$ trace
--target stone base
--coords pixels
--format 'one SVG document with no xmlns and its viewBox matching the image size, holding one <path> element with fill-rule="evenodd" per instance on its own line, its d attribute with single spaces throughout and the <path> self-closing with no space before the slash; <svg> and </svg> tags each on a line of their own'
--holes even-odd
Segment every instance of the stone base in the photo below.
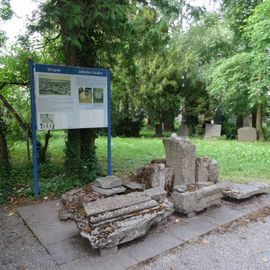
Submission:
<svg viewBox="0 0 270 270">
<path fill-rule="evenodd" d="M 173 205 L 166 197 L 166 192 L 160 188 L 147 189 L 143 192 L 135 192 L 125 195 L 116 196 L 98 200 L 88 204 L 84 204 L 84 211 L 79 213 L 75 217 L 75 221 L 80 231 L 81 236 L 88 239 L 92 248 L 101 250 L 101 254 L 111 253 L 106 249 L 109 248 L 109 249 L 143 236 L 147 233 L 150 227 L 164 220 L 174 212 Z"/>
<path fill-rule="evenodd" d="M 175 209 L 176 212 L 185 214 L 189 217 L 194 216 L 195 213 L 201 211 L 214 205 L 220 205 L 222 196 L 222 190 L 221 188 L 214 185 L 212 185 L 208 187 L 202 187 L 197 190 L 190 192 L 187 191 L 182 193 L 177 191 L 177 187 L 176 186 L 175 190 L 172 195 L 172 201 L 174 205 Z"/>
</svg>

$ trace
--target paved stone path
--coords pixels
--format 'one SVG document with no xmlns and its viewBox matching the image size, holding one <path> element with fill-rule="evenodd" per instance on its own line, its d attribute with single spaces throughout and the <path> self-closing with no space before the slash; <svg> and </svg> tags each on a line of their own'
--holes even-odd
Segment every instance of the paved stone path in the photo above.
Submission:
<svg viewBox="0 0 270 270">
<path fill-rule="evenodd" d="M 188 269 L 236 269 L 233 262 L 226 268 L 221 268 L 226 256 L 233 261 L 234 253 L 230 247 L 236 246 L 237 237 L 228 233 L 221 235 L 217 233 L 211 234 L 210 238 L 197 238 L 216 229 L 220 225 L 227 224 L 250 213 L 270 204 L 270 194 L 256 197 L 239 205 L 224 203 L 222 207 L 211 209 L 193 218 L 188 219 L 184 217 L 173 216 L 166 225 L 154 227 L 146 237 L 121 246 L 118 254 L 105 257 L 100 257 L 98 253 L 90 250 L 88 241 L 80 237 L 74 222 L 60 222 L 58 218 L 58 210 L 60 206 L 58 201 L 54 201 L 28 206 L 18 209 L 20 215 L 29 228 L 25 226 L 16 214 L 9 217 L 7 212 L 4 219 L 1 210 L 1 229 L 5 236 L 9 228 L 2 227 L 2 220 L 13 218 L 15 222 L 10 224 L 9 243 L 1 233 L 0 249 L 5 251 L 0 256 L 0 269 L 59 269 L 63 270 L 106 269 L 149 269 Z M 251 245 L 253 237 L 258 235 L 251 232 L 255 232 L 258 225 L 264 230 L 269 229 L 264 223 L 253 223 L 249 226 L 255 226 L 251 231 L 250 241 L 246 243 Z M 265 263 L 268 257 L 267 248 L 263 243 L 259 261 Z M 243 256 L 246 257 L 250 246 L 242 245 L 248 251 L 243 251 Z M 15 231 L 23 225 L 23 236 Z M 264 239 L 258 238 L 257 247 Z M 243 232 L 242 236 L 249 235 L 249 231 Z M 38 241 L 31 235 L 30 229 L 36 237 Z M 238 269 L 254 269 L 252 268 L 240 268 L 238 263 Z M 265 224 L 270 223 L 268 218 Z M 269 268 L 256 268 L 260 270 Z M 269 238 L 266 242 L 270 244 Z M 223 245 L 219 243 L 228 243 Z"/>
<path fill-rule="evenodd" d="M 180 269 L 187 270 L 242 270 L 265 270 L 270 269 L 270 208 L 268 208 L 268 215 L 267 217 L 251 219 L 252 222 L 248 224 L 242 223 L 242 220 L 236 222 L 227 228 L 220 229 L 216 232 L 205 235 L 172 250 L 149 260 L 132 267 L 128 270 L 176 270 Z"/>
</svg>

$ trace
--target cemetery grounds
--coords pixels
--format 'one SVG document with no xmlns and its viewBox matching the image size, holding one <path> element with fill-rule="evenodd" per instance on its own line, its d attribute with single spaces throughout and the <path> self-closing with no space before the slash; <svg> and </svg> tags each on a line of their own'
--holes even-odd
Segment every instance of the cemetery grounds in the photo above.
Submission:
<svg viewBox="0 0 270 270">
<path fill-rule="evenodd" d="M 196 146 L 196 150 L 197 156 L 204 156 L 218 161 L 220 172 L 220 179 L 240 183 L 245 183 L 251 181 L 270 182 L 270 142 L 239 142 L 235 140 L 211 139 L 190 138 Z M 112 140 L 112 170 L 113 174 L 123 177 L 127 177 L 135 172 L 140 167 L 154 159 L 166 158 L 161 138 L 154 138 L 151 133 L 145 131 L 145 136 L 138 138 L 126 138 L 114 137 Z M 48 151 L 50 159 L 48 163 L 39 166 L 40 188 L 41 195 L 48 197 L 60 194 L 70 189 L 84 185 L 86 183 L 78 179 L 73 179 L 65 176 L 64 166 L 64 132 L 58 131 L 53 131 Z M 6 203 L 7 201 L 28 200 L 32 198 L 32 177 L 31 162 L 27 160 L 26 142 L 22 141 L 16 141 L 11 148 L 11 155 L 13 162 L 13 168 L 8 192 L 0 191 L 1 202 Z M 100 136 L 96 141 L 97 155 L 102 174 L 106 176 L 107 148 L 107 137 Z"/>
</svg>

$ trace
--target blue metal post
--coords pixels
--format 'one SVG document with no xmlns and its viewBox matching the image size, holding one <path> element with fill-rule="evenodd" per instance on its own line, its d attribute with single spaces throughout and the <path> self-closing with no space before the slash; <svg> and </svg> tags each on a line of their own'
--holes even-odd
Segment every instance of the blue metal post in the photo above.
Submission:
<svg viewBox="0 0 270 270">
<path fill-rule="evenodd" d="M 107 114 L 108 121 L 107 138 L 107 149 L 108 161 L 108 165 L 107 163 L 108 170 L 107 174 L 110 175 L 111 175 L 112 171 L 111 164 L 111 113 L 110 106 L 111 108 L 110 99 L 110 91 L 111 93 L 110 84 L 110 71 L 108 68 L 107 73 L 107 98 L 108 96 L 107 104 L 108 116 Z"/>
<path fill-rule="evenodd" d="M 35 197 L 39 197 L 38 177 L 38 162 L 37 145 L 36 128 L 37 130 L 36 123 L 36 114 L 35 97 L 34 78 L 34 66 L 33 62 L 30 58 L 29 61 L 29 69 L 30 83 L 30 87 L 31 107 L 31 119 L 32 139 L 32 148 L 33 168 L 34 188 L 34 193 Z"/>
</svg>

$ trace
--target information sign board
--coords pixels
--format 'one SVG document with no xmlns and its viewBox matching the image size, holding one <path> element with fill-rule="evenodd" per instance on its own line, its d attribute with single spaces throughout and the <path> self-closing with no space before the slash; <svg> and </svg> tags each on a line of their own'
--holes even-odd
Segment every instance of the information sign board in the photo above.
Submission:
<svg viewBox="0 0 270 270">
<path fill-rule="evenodd" d="M 34 64 L 34 71 L 35 98 L 37 130 L 58 129 L 100 128 L 108 126 L 108 90 L 108 70 L 101 69 L 61 66 L 38 64 Z"/>
</svg>

